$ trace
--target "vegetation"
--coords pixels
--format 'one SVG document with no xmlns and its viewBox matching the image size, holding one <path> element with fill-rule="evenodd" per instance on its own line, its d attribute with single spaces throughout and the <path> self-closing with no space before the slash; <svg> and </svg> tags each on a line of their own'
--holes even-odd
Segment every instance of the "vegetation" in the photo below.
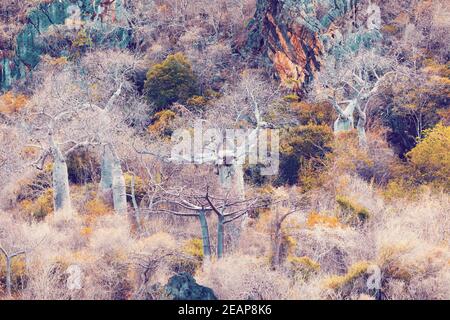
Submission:
<svg viewBox="0 0 450 320">
<path fill-rule="evenodd" d="M 443 0 L 413 1 L 351 1 L 353 7 L 340 5 L 342 1 L 197 0 L 71 1 L 10 0 L 0 2 L 0 300 L 157 300 L 184 297 L 178 287 L 192 288 L 190 296 L 241 300 L 304 299 L 438 300 L 450 298 L 450 120 L 449 3 Z"/>
<path fill-rule="evenodd" d="M 149 100 L 156 105 L 157 110 L 167 107 L 176 102 L 184 103 L 190 98 L 195 95 L 198 90 L 196 77 L 193 72 L 190 64 L 186 57 L 181 52 L 173 55 L 169 55 L 162 63 L 154 65 L 148 71 L 144 89 Z"/>
</svg>

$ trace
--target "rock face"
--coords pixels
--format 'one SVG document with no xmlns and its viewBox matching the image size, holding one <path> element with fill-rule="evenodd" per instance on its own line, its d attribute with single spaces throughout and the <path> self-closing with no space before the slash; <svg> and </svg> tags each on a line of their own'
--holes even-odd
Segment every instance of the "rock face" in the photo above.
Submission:
<svg viewBox="0 0 450 320">
<path fill-rule="evenodd" d="M 262 55 L 263 64 L 273 66 L 284 85 L 289 87 L 298 93 L 303 92 L 308 85 L 313 79 L 315 74 L 320 68 L 321 55 L 325 52 L 331 52 L 337 56 L 342 49 L 356 50 L 362 46 L 370 46 L 371 42 L 379 38 L 379 33 L 361 28 L 357 26 L 357 16 L 362 10 L 365 1 L 357 0 L 258 0 L 255 15 L 248 28 L 248 37 L 243 50 L 244 54 L 250 54 L 254 57 Z"/>
<path fill-rule="evenodd" d="M 114 22 L 120 14 L 123 7 L 123 0 L 110 1 L 106 0 L 55 0 L 53 1 L 40 3 L 37 7 L 29 12 L 26 18 L 26 22 L 14 41 L 14 48 L 9 52 L 3 50 L 0 54 L 0 91 L 8 90 L 15 80 L 22 78 L 39 63 L 43 50 L 39 40 L 39 36 L 46 32 L 52 25 L 61 25 L 65 24 L 71 27 L 75 24 L 74 18 L 78 18 L 81 25 L 83 21 L 98 21 L 97 29 L 100 30 L 107 28 L 108 23 Z M 118 28 L 115 35 L 114 44 L 123 47 L 127 45 L 130 40 L 129 36 L 124 28 Z M 110 8 L 113 3 L 114 8 Z M 107 13 L 110 17 L 108 20 Z"/>
<path fill-rule="evenodd" d="M 184 273 L 176 275 L 169 279 L 168 283 L 165 287 L 166 292 L 171 299 L 176 300 L 218 300 L 214 293 L 211 289 L 197 284 L 194 278 L 190 274 Z"/>
</svg>

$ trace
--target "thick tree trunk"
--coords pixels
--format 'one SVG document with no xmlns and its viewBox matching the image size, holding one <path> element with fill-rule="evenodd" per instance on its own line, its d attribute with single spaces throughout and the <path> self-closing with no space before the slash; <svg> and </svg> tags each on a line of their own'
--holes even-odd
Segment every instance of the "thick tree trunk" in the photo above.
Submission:
<svg viewBox="0 0 450 320">
<path fill-rule="evenodd" d="M 275 269 L 280 265 L 280 257 L 282 241 L 281 225 L 279 223 L 275 223 L 273 243 L 272 262 L 272 268 Z"/>
<path fill-rule="evenodd" d="M 224 247 L 224 220 L 225 220 L 224 216 L 220 215 L 221 216 L 218 216 L 217 238 L 217 256 L 219 259 L 223 257 Z"/>
<path fill-rule="evenodd" d="M 358 136 L 359 138 L 359 143 L 362 148 L 367 148 L 368 144 L 367 143 L 367 139 L 365 127 L 367 120 L 366 121 L 367 118 L 366 113 L 362 110 L 360 106 L 358 105 L 356 109 L 357 109 L 359 117 L 357 125 Z"/>
<path fill-rule="evenodd" d="M 236 193 L 239 199 L 241 200 L 245 199 L 245 190 L 244 171 L 242 165 L 238 164 L 230 164 L 224 165 L 219 165 L 219 174 L 220 182 L 223 188 L 228 190 L 233 189 Z"/>
<path fill-rule="evenodd" d="M 53 188 L 54 210 L 56 214 L 62 214 L 72 215 L 72 210 L 69 185 L 67 164 L 66 161 L 59 150 L 55 150 L 54 153 L 53 176 Z"/>
<path fill-rule="evenodd" d="M 101 175 L 100 188 L 103 193 L 106 193 L 111 192 L 113 179 L 112 180 L 113 175 L 112 174 L 114 163 L 114 157 L 112 153 L 111 149 L 108 145 L 104 147 L 104 148 L 102 156 L 101 171 Z"/>
<path fill-rule="evenodd" d="M 334 103 L 335 108 L 339 115 L 337 120 L 335 121 L 334 128 L 334 132 L 336 133 L 349 131 L 354 129 L 354 119 L 353 114 L 355 110 L 356 104 L 356 100 L 352 100 L 348 105 L 345 110 L 343 110 L 336 104 L 338 103 Z"/>
<path fill-rule="evenodd" d="M 211 249 L 209 231 L 205 212 L 206 211 L 203 210 L 199 211 L 199 218 L 201 226 L 202 235 L 203 249 L 203 253 L 206 260 L 210 259 L 211 253 Z"/>
<path fill-rule="evenodd" d="M 120 161 L 115 159 L 112 174 L 112 183 L 113 203 L 115 212 L 122 215 L 127 213 L 126 188 L 125 180 L 121 166 Z"/>
<path fill-rule="evenodd" d="M 7 296 L 10 297 L 11 297 L 12 292 L 11 291 L 11 274 L 12 270 L 11 264 L 12 266 L 11 259 L 12 261 L 11 257 L 7 256 L 5 256 L 6 260 L 6 282 Z"/>
</svg>

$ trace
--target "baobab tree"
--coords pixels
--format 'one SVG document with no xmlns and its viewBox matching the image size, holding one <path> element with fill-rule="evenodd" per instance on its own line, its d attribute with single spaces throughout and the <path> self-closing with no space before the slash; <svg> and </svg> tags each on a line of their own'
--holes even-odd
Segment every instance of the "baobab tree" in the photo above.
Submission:
<svg viewBox="0 0 450 320">
<path fill-rule="evenodd" d="M 319 96 L 326 93 L 338 115 L 338 119 L 335 121 L 334 130 L 337 133 L 355 129 L 355 113 L 357 114 L 358 120 L 356 126 L 361 147 L 367 147 L 367 141 L 366 133 L 367 111 L 373 97 L 379 93 L 380 87 L 387 84 L 395 78 L 395 64 L 394 60 L 383 56 L 379 53 L 377 47 L 369 50 L 361 50 L 356 53 L 349 53 L 344 57 L 340 59 L 335 59 L 332 55 L 328 55 L 324 60 L 324 67 L 318 77 L 319 90 Z M 342 107 L 345 103 L 346 107 Z"/>
<path fill-rule="evenodd" d="M 224 253 L 224 232 L 226 225 L 242 217 L 251 210 L 255 209 L 260 205 L 258 198 L 242 200 L 230 197 L 228 192 L 224 197 L 211 196 L 209 192 L 209 187 L 206 187 L 206 191 L 202 193 L 197 192 L 192 194 L 183 190 L 170 194 L 156 206 L 153 208 L 154 212 L 167 213 L 177 216 L 188 217 L 197 217 L 200 224 L 202 234 L 203 250 L 204 256 L 208 261 L 211 256 L 212 252 L 211 248 L 210 235 L 207 218 L 208 214 L 212 212 L 217 218 L 217 250 L 216 254 L 218 258 L 222 258 Z"/>
<path fill-rule="evenodd" d="M 24 118 L 20 125 L 22 130 L 29 134 L 30 142 L 28 146 L 40 151 L 40 155 L 33 165 L 42 170 L 49 156 L 53 159 L 52 169 L 54 208 L 55 212 L 68 214 L 72 213 L 66 157 L 79 148 L 98 145 L 98 141 L 86 129 L 86 120 L 91 118 L 90 108 L 89 104 L 84 103 L 80 98 L 82 90 L 82 86 L 74 80 L 74 72 L 69 67 L 62 70 L 55 70 L 45 78 L 44 82 L 38 86 L 39 90 L 33 97 L 23 114 Z"/>
<path fill-rule="evenodd" d="M 127 213 L 126 190 L 125 181 L 122 166 L 121 151 L 123 151 L 130 140 L 131 133 L 126 121 L 132 121 L 140 111 L 144 111 L 143 104 L 133 97 L 133 86 L 130 80 L 138 60 L 128 52 L 108 50 L 87 54 L 80 62 L 84 72 L 80 76 L 86 88 L 86 99 L 92 109 L 94 122 L 89 129 L 100 145 L 101 151 L 101 173 L 100 190 L 103 195 L 107 197 L 111 194 L 114 208 L 117 213 L 122 214 Z"/>
<path fill-rule="evenodd" d="M 12 287 L 11 281 L 12 267 L 12 263 L 13 259 L 22 255 L 25 255 L 26 251 L 25 250 L 21 250 L 9 252 L 0 244 L 0 253 L 4 256 L 6 265 L 6 292 L 8 297 L 10 298 L 11 296 L 11 285 Z"/>
<path fill-rule="evenodd" d="M 126 53 L 114 52 L 98 52 L 87 56 L 77 65 L 70 62 L 63 65 L 50 65 L 43 68 L 39 73 L 43 74 L 44 80 L 36 86 L 37 91 L 30 103 L 30 107 L 25 109 L 22 128 L 31 136 L 30 146 L 40 150 L 40 156 L 34 165 L 42 170 L 48 156 L 53 158 L 52 174 L 53 178 L 54 206 L 56 212 L 71 212 L 70 193 L 66 159 L 73 152 L 82 147 L 102 147 L 102 189 L 111 188 L 114 207 L 118 213 L 126 213 L 126 199 L 125 184 L 119 156 L 119 150 L 124 144 L 122 139 L 130 135 L 123 133 L 128 131 L 125 114 L 128 110 L 129 104 L 124 105 L 123 110 L 115 110 L 123 91 L 130 91 L 130 82 L 127 77 L 133 69 L 136 60 Z"/>
<path fill-rule="evenodd" d="M 217 162 L 220 181 L 226 190 L 235 189 L 241 199 L 245 199 L 244 165 L 246 161 L 251 159 L 257 161 L 256 157 L 267 160 L 267 155 L 262 153 L 267 152 L 266 145 L 261 145 L 268 140 L 260 138 L 268 132 L 263 131 L 271 126 L 263 118 L 279 95 L 278 89 L 264 78 L 259 70 L 244 70 L 241 75 L 237 85 L 226 90 L 224 96 L 215 103 L 206 116 L 206 123 L 209 127 L 218 129 L 225 133 L 223 141 L 214 141 L 207 149 L 216 151 L 212 158 L 207 160 Z M 278 145 L 274 135 L 271 151 L 276 153 Z M 225 136 L 232 134 L 229 139 Z M 239 129 L 233 131 L 228 129 Z"/>
</svg>

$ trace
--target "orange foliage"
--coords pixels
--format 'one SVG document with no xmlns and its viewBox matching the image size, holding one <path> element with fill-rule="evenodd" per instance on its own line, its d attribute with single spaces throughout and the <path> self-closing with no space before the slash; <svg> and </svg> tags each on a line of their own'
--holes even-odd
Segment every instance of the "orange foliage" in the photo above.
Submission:
<svg viewBox="0 0 450 320">
<path fill-rule="evenodd" d="M 337 217 L 323 215 L 319 213 L 315 212 L 314 212 L 309 215 L 306 224 L 308 228 L 313 228 L 317 226 L 323 226 L 331 228 L 334 228 L 341 227 L 341 223 L 339 221 Z"/>
<path fill-rule="evenodd" d="M 11 114 L 16 112 L 23 108 L 27 103 L 28 99 L 25 95 L 21 94 L 16 94 L 9 91 L 0 97 L 0 113 Z"/>
</svg>

